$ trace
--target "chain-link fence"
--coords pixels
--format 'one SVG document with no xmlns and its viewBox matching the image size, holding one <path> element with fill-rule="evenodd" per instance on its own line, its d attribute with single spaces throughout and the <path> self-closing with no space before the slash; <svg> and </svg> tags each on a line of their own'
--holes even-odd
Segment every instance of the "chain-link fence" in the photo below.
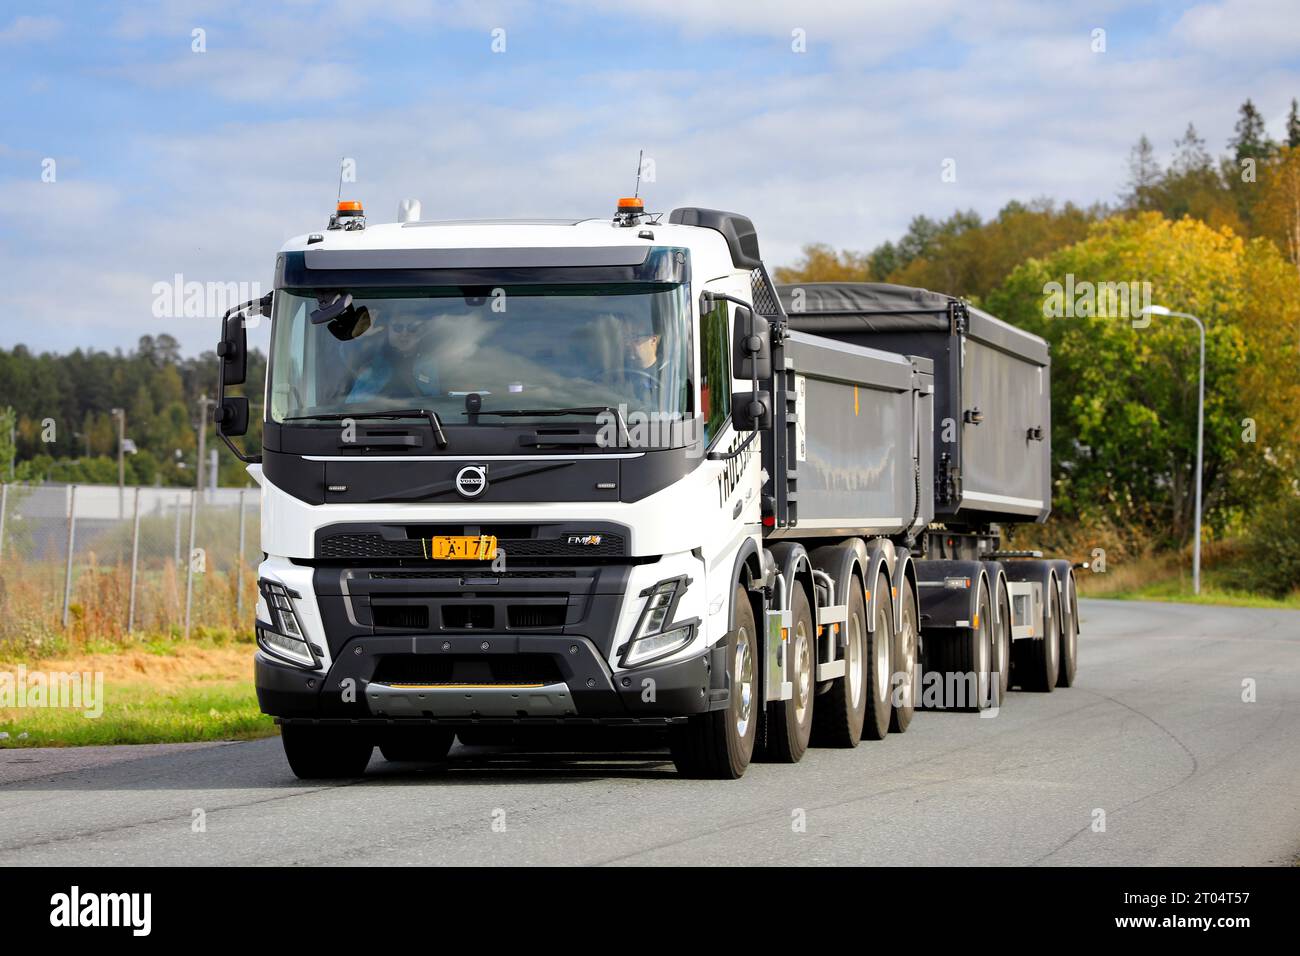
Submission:
<svg viewBox="0 0 1300 956">
<path fill-rule="evenodd" d="M 259 496 L 256 489 L 220 489 L 204 490 L 84 485 L 31 485 L 0 484 L 0 642 L 29 643 L 53 632 L 85 640 L 114 639 L 133 632 L 189 635 L 195 627 L 233 629 L 247 627 L 254 599 L 256 566 L 259 560 Z"/>
</svg>

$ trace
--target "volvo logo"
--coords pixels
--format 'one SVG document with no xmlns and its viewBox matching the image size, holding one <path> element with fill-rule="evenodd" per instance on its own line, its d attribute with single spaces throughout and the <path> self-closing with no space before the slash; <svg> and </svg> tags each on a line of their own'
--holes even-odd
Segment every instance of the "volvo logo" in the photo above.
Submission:
<svg viewBox="0 0 1300 956">
<path fill-rule="evenodd" d="M 460 495 L 466 498 L 473 498 L 479 496 L 487 488 L 486 466 L 470 465 L 461 469 L 456 475 L 454 483 L 455 488 Z"/>
</svg>

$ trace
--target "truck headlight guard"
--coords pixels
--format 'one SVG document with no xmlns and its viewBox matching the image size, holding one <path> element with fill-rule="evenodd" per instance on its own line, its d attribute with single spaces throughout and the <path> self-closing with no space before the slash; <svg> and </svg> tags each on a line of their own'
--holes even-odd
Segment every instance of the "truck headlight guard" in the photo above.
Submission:
<svg viewBox="0 0 1300 956">
<path fill-rule="evenodd" d="M 630 640 L 624 645 L 619 662 L 624 667 L 637 666 L 668 655 L 688 645 L 694 638 L 699 621 L 697 617 L 684 621 L 673 621 L 674 615 L 681 596 L 690 585 L 691 579 L 684 575 L 659 582 L 639 593 L 646 600 Z"/>
</svg>

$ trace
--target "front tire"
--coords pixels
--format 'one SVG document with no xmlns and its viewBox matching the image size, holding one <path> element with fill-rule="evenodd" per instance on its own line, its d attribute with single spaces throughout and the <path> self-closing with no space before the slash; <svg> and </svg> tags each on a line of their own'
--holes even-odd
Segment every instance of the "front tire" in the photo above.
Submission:
<svg viewBox="0 0 1300 956">
<path fill-rule="evenodd" d="M 338 779 L 359 777 L 363 775 L 373 751 L 373 743 L 355 728 L 311 725 L 283 724 L 281 728 L 282 745 L 291 769 L 299 779 Z"/>
<path fill-rule="evenodd" d="M 751 760 L 757 736 L 762 696 L 758 681 L 759 670 L 758 645 L 754 614 L 746 589 L 738 586 L 734 593 L 734 627 L 727 644 L 727 674 L 730 697 L 727 709 L 692 716 L 685 726 L 674 727 L 670 735 L 670 749 L 676 767 L 683 776 L 699 779 L 735 779 L 742 776 Z"/>
</svg>

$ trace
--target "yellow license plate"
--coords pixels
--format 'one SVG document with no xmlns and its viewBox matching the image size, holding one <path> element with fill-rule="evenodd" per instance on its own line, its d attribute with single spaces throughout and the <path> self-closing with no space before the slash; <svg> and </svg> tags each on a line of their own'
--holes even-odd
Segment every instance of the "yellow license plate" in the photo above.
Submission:
<svg viewBox="0 0 1300 956">
<path fill-rule="evenodd" d="M 480 536 L 435 536 L 425 541 L 426 558 L 441 560 L 494 560 L 497 552 L 497 540 L 495 536 L 484 535 Z"/>
</svg>

